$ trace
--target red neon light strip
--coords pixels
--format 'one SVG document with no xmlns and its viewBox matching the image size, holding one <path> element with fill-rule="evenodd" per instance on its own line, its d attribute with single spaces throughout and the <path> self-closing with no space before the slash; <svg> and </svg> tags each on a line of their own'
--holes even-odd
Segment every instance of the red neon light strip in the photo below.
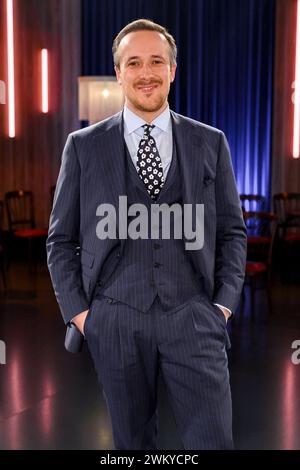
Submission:
<svg viewBox="0 0 300 470">
<path fill-rule="evenodd" d="M 297 15 L 296 38 L 296 47 L 295 70 L 295 92 L 294 96 L 295 100 L 294 105 L 294 121 L 293 144 L 293 158 L 299 158 L 300 154 L 299 144 L 300 134 L 300 1 L 297 0 Z"/>
<path fill-rule="evenodd" d="M 14 71 L 14 42 L 13 19 L 13 0 L 7 0 L 6 4 L 7 10 L 7 44 L 8 66 L 8 133 L 9 137 L 14 138 L 15 136 L 15 94 Z"/>
<path fill-rule="evenodd" d="M 44 113 L 48 113 L 49 108 L 48 97 L 48 50 L 46 49 L 42 49 L 41 53 L 42 69 L 42 112 Z"/>
</svg>

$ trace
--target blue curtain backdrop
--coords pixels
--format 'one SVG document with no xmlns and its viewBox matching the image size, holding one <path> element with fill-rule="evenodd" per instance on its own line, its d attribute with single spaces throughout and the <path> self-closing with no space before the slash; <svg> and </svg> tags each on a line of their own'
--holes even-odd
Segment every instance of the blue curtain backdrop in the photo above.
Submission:
<svg viewBox="0 0 300 470">
<path fill-rule="evenodd" d="M 233 164 L 240 193 L 255 193 L 265 195 L 269 200 L 270 194 L 272 87 L 275 16 L 275 0 L 82 0 L 82 75 L 114 75 L 111 49 L 113 38 L 127 23 L 141 17 L 148 18 L 165 26 L 175 37 L 178 48 L 177 74 L 169 100 L 171 108 L 180 113 L 219 128 L 225 132 L 231 149 Z"/>
</svg>

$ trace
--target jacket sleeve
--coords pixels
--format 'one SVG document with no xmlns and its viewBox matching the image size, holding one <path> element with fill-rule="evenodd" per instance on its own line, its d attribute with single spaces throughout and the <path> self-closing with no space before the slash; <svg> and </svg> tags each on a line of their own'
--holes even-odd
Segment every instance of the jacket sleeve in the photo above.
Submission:
<svg viewBox="0 0 300 470">
<path fill-rule="evenodd" d="M 246 228 L 244 224 L 240 202 L 230 156 L 230 152 L 227 140 L 223 132 L 220 132 L 220 136 L 216 180 L 216 210 L 217 220 L 216 243 L 214 290 L 214 302 L 225 306 L 233 312 L 237 307 L 244 281 L 247 246 Z"/>
<path fill-rule="evenodd" d="M 88 302 L 85 295 L 82 284 L 81 273 L 79 237 L 80 217 L 80 166 L 74 143 L 74 137 L 70 134 L 66 142 L 63 152 L 61 166 L 57 182 L 52 211 L 49 224 L 48 237 L 46 242 L 47 256 L 47 262 L 55 294 L 64 320 L 66 324 L 76 315 L 89 308 Z"/>
</svg>

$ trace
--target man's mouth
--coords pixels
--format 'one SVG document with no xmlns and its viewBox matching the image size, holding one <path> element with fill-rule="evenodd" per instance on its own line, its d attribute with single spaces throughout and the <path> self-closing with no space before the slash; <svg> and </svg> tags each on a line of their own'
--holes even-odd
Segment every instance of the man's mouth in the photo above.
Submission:
<svg viewBox="0 0 300 470">
<path fill-rule="evenodd" d="M 153 84 L 151 85 L 146 85 L 138 86 L 138 89 L 143 92 L 145 93 L 149 93 L 153 91 L 154 89 L 158 87 L 158 84 Z"/>
</svg>

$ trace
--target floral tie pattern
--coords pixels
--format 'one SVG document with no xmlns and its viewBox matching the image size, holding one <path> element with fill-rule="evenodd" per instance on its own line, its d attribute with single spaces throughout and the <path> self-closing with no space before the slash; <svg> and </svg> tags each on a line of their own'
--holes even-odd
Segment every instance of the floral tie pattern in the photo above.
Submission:
<svg viewBox="0 0 300 470">
<path fill-rule="evenodd" d="M 155 139 L 150 134 L 155 126 L 146 124 L 142 126 L 144 127 L 144 134 L 139 144 L 137 155 L 137 172 L 145 185 L 148 193 L 152 199 L 156 199 L 164 183 L 163 168 L 161 158 L 157 149 Z"/>
</svg>

